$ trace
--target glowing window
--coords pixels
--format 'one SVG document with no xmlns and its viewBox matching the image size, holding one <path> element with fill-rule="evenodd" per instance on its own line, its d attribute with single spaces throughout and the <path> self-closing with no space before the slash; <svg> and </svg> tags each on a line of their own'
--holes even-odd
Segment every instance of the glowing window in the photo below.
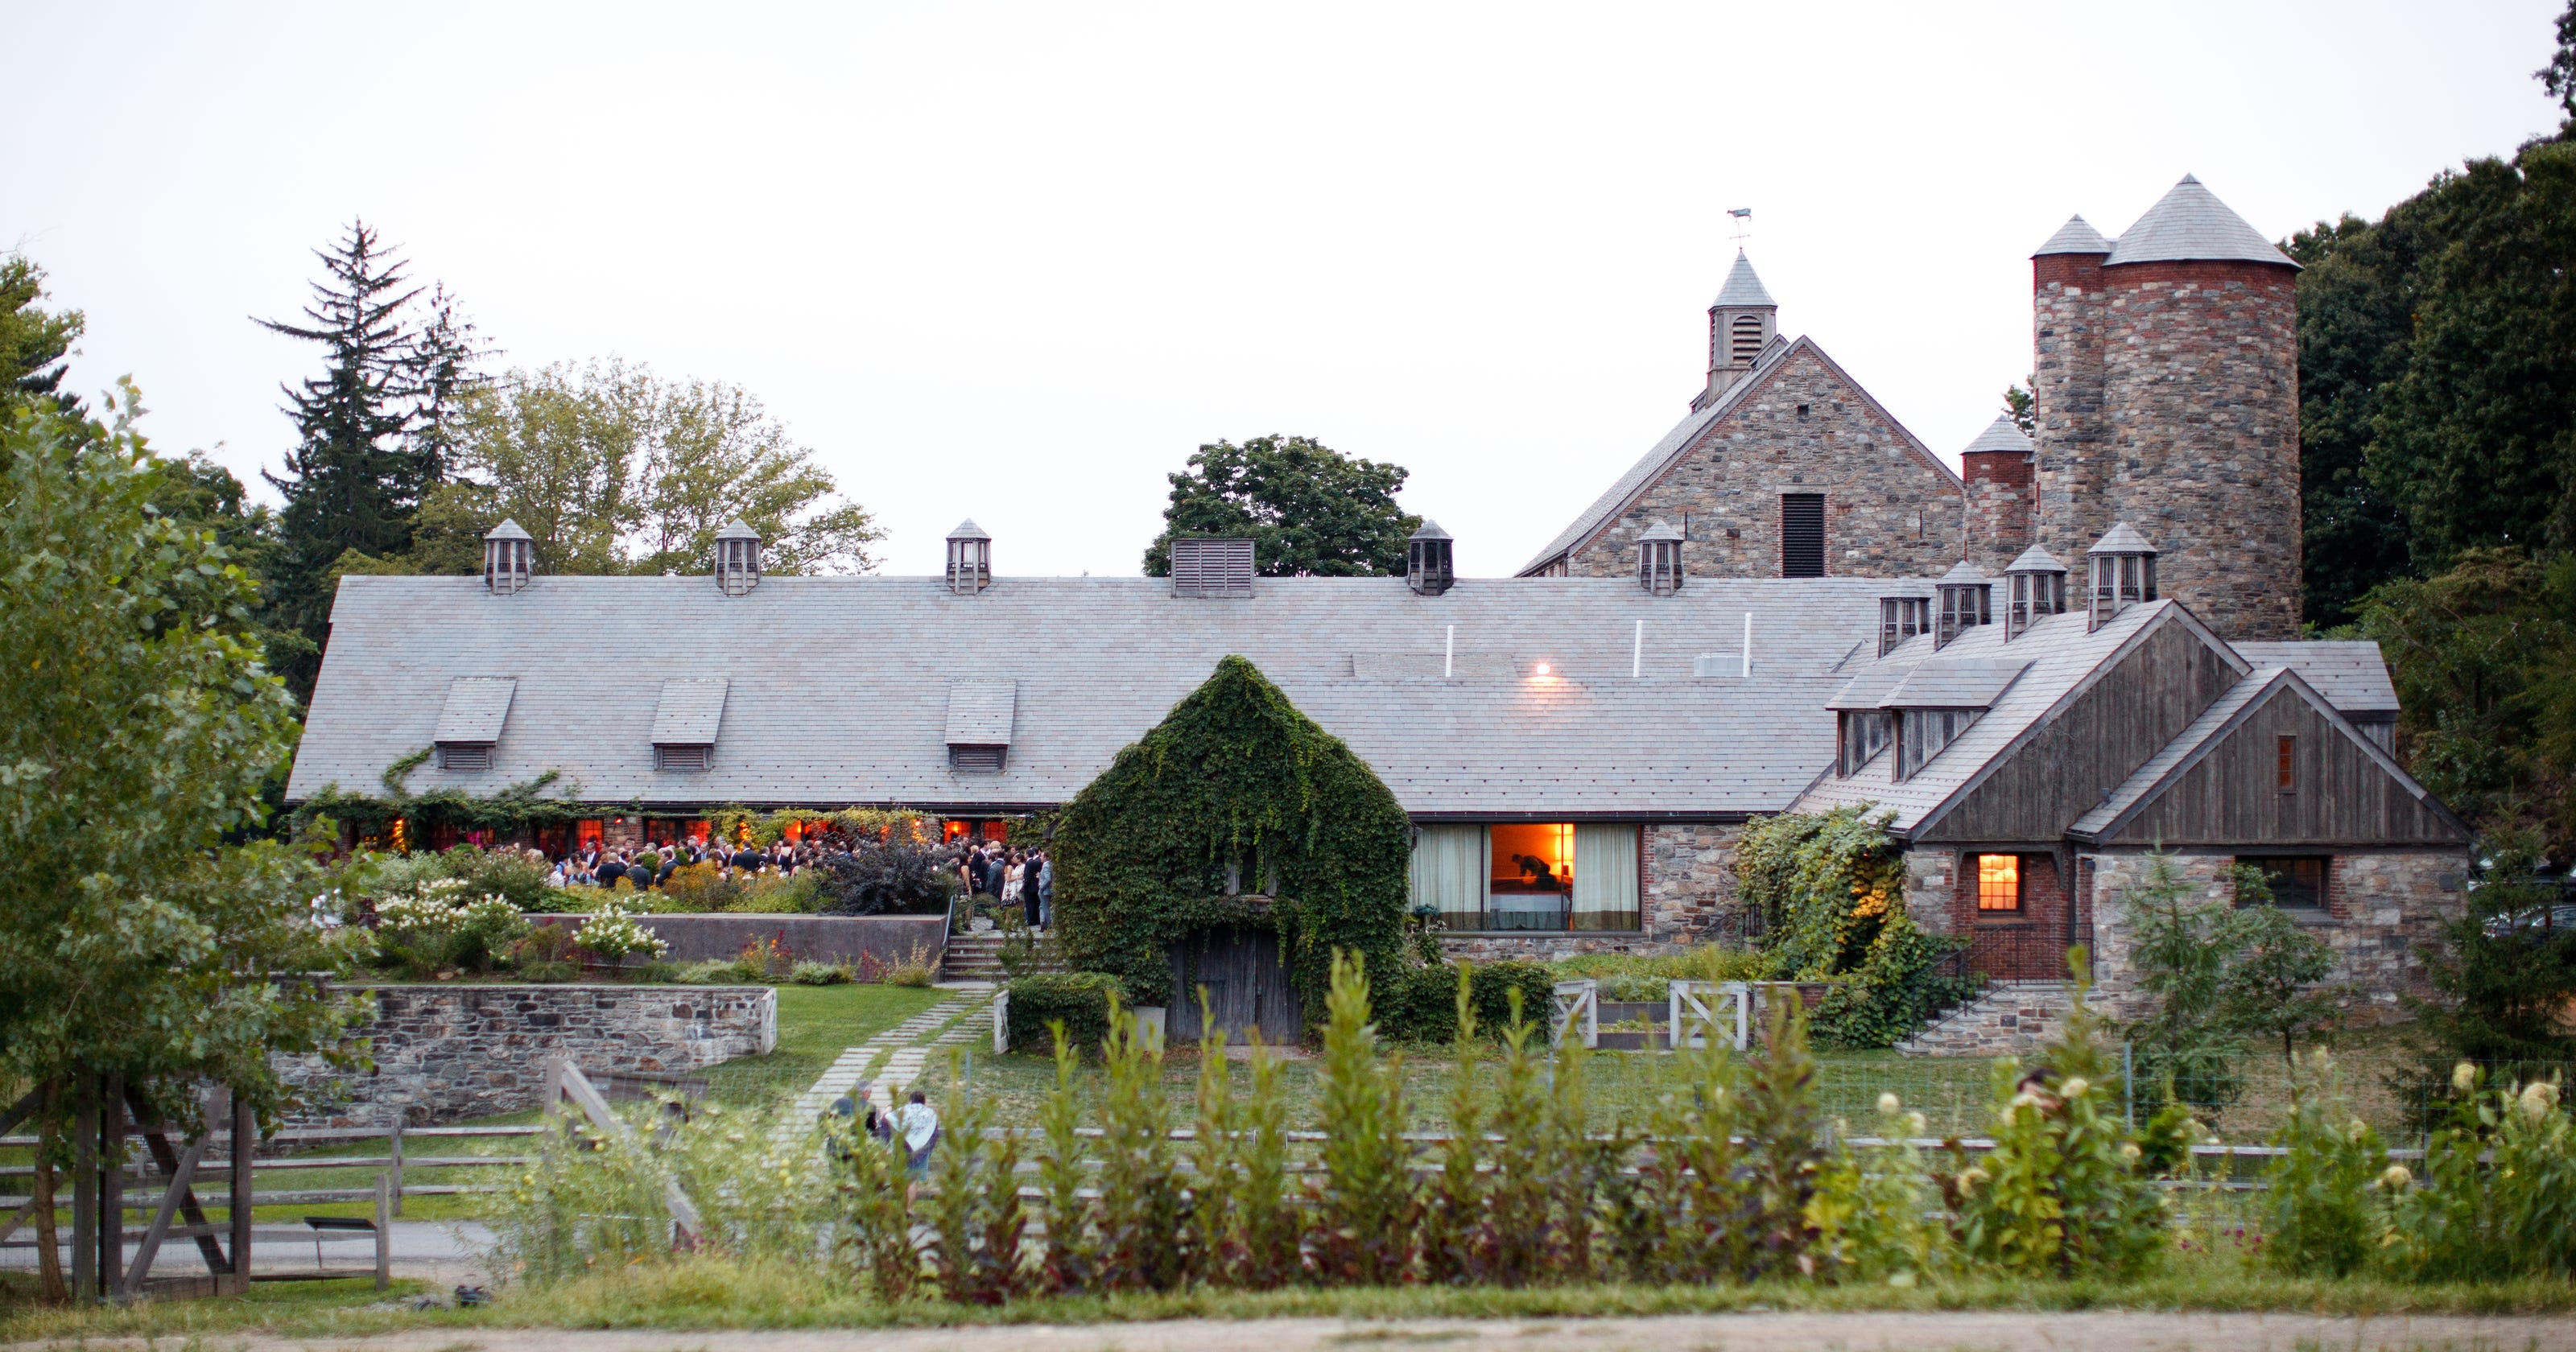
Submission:
<svg viewBox="0 0 2576 1352">
<path fill-rule="evenodd" d="M 1977 857 L 1977 904 L 1980 911 L 2018 911 L 2021 907 L 2018 856 L 2006 854 L 1986 854 Z"/>
</svg>

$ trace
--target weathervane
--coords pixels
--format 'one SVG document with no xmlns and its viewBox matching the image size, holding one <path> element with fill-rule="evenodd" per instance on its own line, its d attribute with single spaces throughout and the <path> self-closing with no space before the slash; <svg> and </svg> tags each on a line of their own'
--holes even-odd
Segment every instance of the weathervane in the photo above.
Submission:
<svg viewBox="0 0 2576 1352">
<path fill-rule="evenodd" d="M 1733 232 L 1731 239 L 1738 244 L 1740 250 L 1750 231 L 1749 220 L 1753 210 L 1748 207 L 1727 209 L 1727 213 L 1732 219 Z"/>
</svg>

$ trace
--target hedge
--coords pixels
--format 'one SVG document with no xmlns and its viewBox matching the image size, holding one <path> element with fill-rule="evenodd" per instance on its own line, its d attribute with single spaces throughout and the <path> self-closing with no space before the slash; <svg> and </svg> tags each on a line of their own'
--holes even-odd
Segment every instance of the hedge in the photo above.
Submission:
<svg viewBox="0 0 2576 1352">
<path fill-rule="evenodd" d="M 1371 996 L 1381 1034 L 1390 1039 L 1427 1043 L 1453 1042 L 1456 1034 L 1456 994 L 1460 962 L 1409 966 L 1387 981 L 1373 982 Z M 1498 961 L 1470 965 L 1470 998 L 1479 1035 L 1496 1039 L 1511 1018 L 1509 991 L 1521 990 L 1523 1017 L 1540 1030 L 1546 1028 L 1556 974 L 1543 963 L 1528 961 Z"/>
<path fill-rule="evenodd" d="M 1121 979 L 1108 973 L 1039 973 L 1006 982 L 1009 1045 L 1017 1052 L 1050 1055 L 1054 1044 L 1050 1024 L 1062 1022 L 1069 1044 L 1085 1056 L 1097 1056 L 1108 1035 L 1110 1000 L 1126 1001 Z"/>
</svg>

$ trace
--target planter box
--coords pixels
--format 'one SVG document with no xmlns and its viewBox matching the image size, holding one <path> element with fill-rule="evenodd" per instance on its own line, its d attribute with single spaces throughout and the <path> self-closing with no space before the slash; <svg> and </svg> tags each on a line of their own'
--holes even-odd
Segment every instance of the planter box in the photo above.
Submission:
<svg viewBox="0 0 2576 1352">
<path fill-rule="evenodd" d="M 776 944 L 792 960 L 859 965 L 863 954 L 880 966 L 906 961 L 916 946 L 935 968 L 946 942 L 948 919 L 944 914 L 854 917 L 795 914 L 717 914 L 644 914 L 636 920 L 670 946 L 665 960 L 676 963 L 733 959 L 754 939 Z M 586 916 L 539 913 L 528 918 L 536 924 L 577 928 Z"/>
</svg>

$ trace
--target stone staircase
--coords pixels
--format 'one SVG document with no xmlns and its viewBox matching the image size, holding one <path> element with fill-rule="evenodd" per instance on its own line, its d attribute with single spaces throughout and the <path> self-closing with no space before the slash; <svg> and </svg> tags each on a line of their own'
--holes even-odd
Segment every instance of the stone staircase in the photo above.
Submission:
<svg viewBox="0 0 2576 1352">
<path fill-rule="evenodd" d="M 2072 1008 L 2072 994 L 2066 981 L 1995 981 L 1978 996 L 1951 1010 L 1912 1038 L 1896 1045 L 1900 1054 L 1916 1056 L 1996 1056 L 2028 1053 L 2052 1033 Z"/>
<path fill-rule="evenodd" d="M 1005 937 L 999 929 L 977 934 L 952 935 L 948 940 L 942 961 L 941 976 L 944 981 L 1004 981 L 1009 977 L 1000 964 L 999 955 Z M 1036 969 L 1041 971 L 1062 971 L 1061 963 L 1042 960 Z"/>
</svg>

